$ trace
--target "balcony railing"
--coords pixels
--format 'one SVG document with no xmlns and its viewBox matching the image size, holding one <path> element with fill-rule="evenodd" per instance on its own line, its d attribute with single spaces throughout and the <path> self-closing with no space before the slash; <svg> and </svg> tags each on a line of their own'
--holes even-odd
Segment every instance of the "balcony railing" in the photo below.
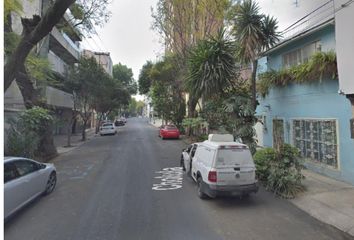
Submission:
<svg viewBox="0 0 354 240">
<path fill-rule="evenodd" d="M 47 104 L 52 106 L 68 108 L 72 109 L 74 105 L 73 103 L 73 99 L 71 94 L 65 92 L 55 88 L 48 86 L 47 86 L 45 90 L 46 100 L 47 100 Z"/>
<path fill-rule="evenodd" d="M 60 58 L 51 51 L 49 51 L 48 56 L 48 60 L 50 63 L 52 67 L 52 70 L 58 73 L 63 76 L 65 76 L 67 73 L 68 69 L 68 65 Z"/>
<path fill-rule="evenodd" d="M 78 47 L 71 41 L 69 37 L 65 36 L 65 34 L 61 32 L 55 27 L 51 30 L 51 35 L 54 39 L 50 45 L 51 50 L 59 56 L 67 59 L 67 61 L 71 62 L 76 61 L 79 59 L 80 55 L 80 51 Z"/>
</svg>

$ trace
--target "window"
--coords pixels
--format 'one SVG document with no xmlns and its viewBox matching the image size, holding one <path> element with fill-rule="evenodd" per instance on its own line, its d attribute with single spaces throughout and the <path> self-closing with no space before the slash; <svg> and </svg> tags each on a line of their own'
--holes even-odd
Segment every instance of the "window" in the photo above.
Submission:
<svg viewBox="0 0 354 240">
<path fill-rule="evenodd" d="M 284 121 L 281 119 L 273 119 L 273 147 L 276 148 L 280 147 L 284 142 Z"/>
<path fill-rule="evenodd" d="M 309 159 L 314 162 L 321 163 L 332 167 L 337 168 L 338 159 L 337 146 L 336 120 L 324 120 L 314 119 L 309 120 L 303 119 L 305 120 L 293 120 L 293 138 L 294 144 L 298 149 L 299 147 L 302 157 Z"/>
<path fill-rule="evenodd" d="M 38 165 L 35 163 L 31 161 L 25 160 L 17 160 L 19 161 L 15 161 L 14 163 L 20 176 L 23 176 L 33 172 L 37 170 L 38 170 Z"/>
<path fill-rule="evenodd" d="M 319 41 L 315 41 L 303 47 L 289 52 L 284 54 L 282 57 L 283 65 L 284 68 L 288 68 L 299 64 L 307 62 L 312 55 L 316 52 L 321 51 L 321 42 Z"/>
<path fill-rule="evenodd" d="M 11 161 L 10 163 L 6 163 L 4 166 L 4 181 L 5 183 L 14 179 L 18 177 L 18 174 L 16 169 L 13 163 Z"/>
</svg>

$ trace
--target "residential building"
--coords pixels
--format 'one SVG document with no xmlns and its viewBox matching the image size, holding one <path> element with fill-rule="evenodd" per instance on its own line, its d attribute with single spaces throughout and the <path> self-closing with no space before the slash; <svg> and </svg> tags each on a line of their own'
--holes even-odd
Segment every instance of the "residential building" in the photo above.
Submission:
<svg viewBox="0 0 354 240">
<path fill-rule="evenodd" d="M 260 103 L 257 109 L 257 114 L 262 123 L 256 127 L 259 144 L 265 147 L 275 147 L 281 142 L 291 144 L 299 149 L 307 168 L 316 172 L 336 179 L 354 184 L 354 140 L 350 134 L 350 119 L 353 118 L 352 111 L 352 104 L 341 92 L 341 86 L 345 87 L 345 94 L 352 94 L 353 81 L 348 85 L 349 78 L 342 81 L 341 77 L 352 77 L 347 74 L 354 66 L 342 65 L 343 59 L 341 54 L 337 54 L 339 74 L 339 80 L 330 76 L 312 76 L 313 80 L 300 83 L 291 83 L 281 86 L 272 86 L 266 96 L 257 98 Z M 337 25 L 333 9 L 328 15 L 322 18 L 311 26 L 308 26 L 290 37 L 285 39 L 265 53 L 263 58 L 259 59 L 259 73 L 272 70 L 278 71 L 296 65 L 307 62 L 314 52 L 320 52 L 338 51 L 343 46 L 338 46 L 336 29 Z M 344 68 L 344 73 L 341 73 L 341 68 Z M 336 8 L 337 12 L 342 10 Z M 341 34 L 348 36 L 342 32 Z"/>
<path fill-rule="evenodd" d="M 82 55 L 87 58 L 89 58 L 94 57 L 99 65 L 101 65 L 106 72 L 111 76 L 113 76 L 113 63 L 109 52 L 98 52 L 85 49 L 84 51 L 83 49 Z"/>
<path fill-rule="evenodd" d="M 54 27 L 50 33 L 34 47 L 33 52 L 38 56 L 47 59 L 51 66 L 55 78 L 60 82 L 68 77 L 68 66 L 73 66 L 79 61 L 80 55 L 80 49 L 79 42 L 82 40 L 80 34 L 70 21 L 69 15 L 66 12 L 61 21 L 66 24 L 66 29 L 70 29 L 70 31 Z M 63 134 L 67 132 L 67 127 L 68 119 L 72 116 L 73 102 L 72 95 L 56 87 L 52 86 L 48 83 L 42 84 L 35 83 L 35 87 L 41 90 L 42 96 L 46 101 L 47 105 L 54 113 L 56 118 L 54 132 L 56 134 Z M 21 17 L 25 17 L 30 18 L 34 15 L 42 16 L 45 12 L 49 4 L 49 0 L 38 0 L 26 1 L 21 1 L 23 9 L 20 15 L 13 13 L 11 19 L 12 30 L 16 33 L 20 35 L 22 31 Z M 15 116 L 25 109 L 22 96 L 15 80 L 5 93 L 4 105 L 5 107 L 5 122 L 10 118 Z M 8 127 L 5 123 L 5 129 Z"/>
</svg>

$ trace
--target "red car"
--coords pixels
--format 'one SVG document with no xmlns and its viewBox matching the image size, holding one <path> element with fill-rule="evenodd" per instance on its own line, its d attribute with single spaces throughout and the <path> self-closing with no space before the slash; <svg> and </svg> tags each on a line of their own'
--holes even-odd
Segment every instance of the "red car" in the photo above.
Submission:
<svg viewBox="0 0 354 240">
<path fill-rule="evenodd" d="M 180 133 L 177 127 L 173 125 L 163 125 L 160 127 L 159 136 L 163 139 L 170 138 L 174 138 L 178 139 L 180 137 Z"/>
</svg>

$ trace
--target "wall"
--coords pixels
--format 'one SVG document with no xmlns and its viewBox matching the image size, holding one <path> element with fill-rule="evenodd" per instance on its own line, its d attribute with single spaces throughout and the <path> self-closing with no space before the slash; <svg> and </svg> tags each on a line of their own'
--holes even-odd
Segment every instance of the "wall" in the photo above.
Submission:
<svg viewBox="0 0 354 240">
<path fill-rule="evenodd" d="M 350 138 L 349 124 L 349 120 L 351 116 L 351 105 L 349 101 L 345 96 L 338 94 L 339 86 L 338 80 L 324 79 L 320 80 L 316 80 L 311 83 L 301 84 L 292 84 L 282 87 L 275 87 L 270 90 L 268 95 L 264 98 L 259 98 L 260 104 L 257 108 L 257 115 L 265 117 L 265 124 L 263 127 L 263 145 L 271 148 L 273 144 L 272 133 L 272 122 L 273 118 L 279 118 L 284 120 L 284 141 L 293 145 L 292 124 L 292 120 L 298 118 L 309 119 L 313 118 L 326 119 L 335 119 L 337 123 L 338 164 L 338 170 L 324 165 L 311 162 L 307 162 L 307 167 L 312 170 L 339 180 L 345 181 L 354 184 L 354 140 Z M 267 56 L 259 60 L 259 73 L 269 69 L 273 69 L 277 70 L 281 68 L 282 54 L 316 40 L 321 40 L 322 46 L 322 50 L 326 51 L 335 49 L 334 33 L 334 26 L 332 25 L 311 35 L 297 41 L 290 43 Z"/>
<path fill-rule="evenodd" d="M 349 23 L 354 23 L 354 2 L 336 12 L 335 17 L 335 25 L 336 29 L 335 34 L 337 45 L 337 51 L 339 78 L 339 87 L 342 92 L 346 94 L 354 94 L 354 79 L 353 75 L 354 63 L 354 50 L 353 46 L 354 40 L 354 27 Z M 340 8 L 347 0 L 335 0 L 336 8 Z"/>
</svg>

